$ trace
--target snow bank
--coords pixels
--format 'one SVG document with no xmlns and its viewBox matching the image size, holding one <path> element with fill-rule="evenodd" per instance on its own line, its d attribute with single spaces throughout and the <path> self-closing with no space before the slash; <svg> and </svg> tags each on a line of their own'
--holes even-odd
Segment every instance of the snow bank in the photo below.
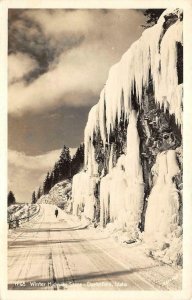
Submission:
<svg viewBox="0 0 192 300">
<path fill-rule="evenodd" d="M 182 229 L 179 225 L 176 229 L 165 237 L 164 235 L 164 238 L 152 240 L 152 239 L 145 241 L 144 245 L 145 249 L 145 253 L 149 256 L 150 256 L 167 264 L 169 264 L 181 267 L 183 266 L 183 251 L 182 247 L 183 239 Z"/>
<path fill-rule="evenodd" d="M 29 218 L 34 215 L 39 211 L 39 206 L 36 204 L 16 204 L 8 207 L 8 222 L 11 222 L 12 224 L 12 221 L 19 220 L 21 221 L 21 223 L 26 221 L 25 219 Z"/>
<path fill-rule="evenodd" d="M 44 195 L 39 198 L 38 203 L 41 204 L 53 204 L 58 206 L 63 209 L 63 208 L 68 209 L 68 206 L 70 206 L 70 200 L 69 200 L 71 196 L 71 182 L 68 180 L 64 180 L 54 185 L 47 195 Z"/>
</svg>

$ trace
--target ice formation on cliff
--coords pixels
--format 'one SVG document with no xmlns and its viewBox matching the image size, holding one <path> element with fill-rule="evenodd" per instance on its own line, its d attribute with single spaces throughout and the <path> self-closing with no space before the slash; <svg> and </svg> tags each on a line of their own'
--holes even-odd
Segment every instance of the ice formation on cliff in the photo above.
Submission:
<svg viewBox="0 0 192 300">
<path fill-rule="evenodd" d="M 129 123 L 127 131 L 127 155 L 121 155 L 115 167 L 111 168 L 108 174 L 101 179 L 100 195 L 101 215 L 101 220 L 102 224 L 106 224 L 109 217 L 111 221 L 115 221 L 118 227 L 123 228 L 130 232 L 131 236 L 137 232 L 138 224 L 140 221 L 141 213 L 143 206 L 143 200 L 144 194 L 142 170 L 139 153 L 139 145 L 140 141 L 137 130 L 137 113 L 133 110 L 130 115 L 129 119 Z"/>
<path fill-rule="evenodd" d="M 165 236 L 169 233 L 174 230 L 177 226 L 179 222 L 178 218 L 179 202 L 179 198 L 177 190 L 176 185 L 173 181 L 174 177 L 179 174 L 180 170 L 176 158 L 176 154 L 175 150 L 169 150 L 169 151 L 158 154 L 155 165 L 154 164 L 152 172 L 153 174 L 153 181 L 154 181 L 152 190 L 148 199 L 148 207 L 146 212 L 145 223 L 145 239 L 151 239 L 158 238 L 158 235 Z"/>
<path fill-rule="evenodd" d="M 78 215 L 84 214 L 84 216 L 92 220 L 93 220 L 94 216 L 94 207 L 96 199 L 95 198 L 94 192 L 95 186 L 97 182 L 97 178 L 89 175 L 87 172 L 82 171 L 74 176 L 73 179 L 72 193 L 73 209 L 73 214 Z"/>
<path fill-rule="evenodd" d="M 143 207 L 144 189 L 143 176 L 139 150 L 140 142 L 137 126 L 137 115 L 132 103 L 132 93 L 134 89 L 141 110 L 144 99 L 143 91 L 149 84 L 149 79 L 152 78 L 155 102 L 161 107 L 169 111 L 169 115 L 174 115 L 179 128 L 182 124 L 182 84 L 178 85 L 177 54 L 177 43 L 182 44 L 182 10 L 176 9 L 165 11 L 156 25 L 144 31 L 140 39 L 136 41 L 122 57 L 119 63 L 115 64 L 110 70 L 106 84 L 101 92 L 99 101 L 90 111 L 84 134 L 85 152 L 85 172 L 75 175 L 73 181 L 73 192 L 74 210 L 83 205 L 85 214 L 93 217 L 93 207 L 95 203 L 94 189 L 95 185 L 94 177 L 99 177 L 98 166 L 95 157 L 94 135 L 99 132 L 105 150 L 106 145 L 111 148 L 107 175 L 102 174 L 100 180 L 100 192 L 99 196 L 101 209 L 100 214 L 101 221 L 104 225 L 109 220 L 117 223 L 118 227 L 125 228 L 129 232 L 134 235 L 139 224 Z M 175 149 L 159 154 L 153 169 L 155 181 L 148 199 L 148 206 L 146 216 L 146 235 L 154 234 L 155 230 L 164 235 L 172 225 L 177 224 L 178 206 L 178 195 L 176 186 L 172 179 L 179 171 L 175 156 Z M 110 135 L 116 124 L 116 119 L 119 123 L 122 113 L 128 122 L 127 135 L 127 151 L 118 158 L 116 165 L 113 165 L 113 149 L 109 143 Z M 165 28 L 166 18 L 172 15 L 177 16 L 177 20 Z"/>
<path fill-rule="evenodd" d="M 168 28 L 164 35 L 164 28 L 163 28 L 165 12 L 160 18 L 156 25 L 144 31 L 140 39 L 135 42 L 122 57 L 119 63 L 116 64 L 110 69 L 108 79 L 104 88 L 101 93 L 99 102 L 91 109 L 85 131 L 86 159 L 88 154 L 88 144 L 90 139 L 92 139 L 94 131 L 99 127 L 104 145 L 106 141 L 106 133 L 110 135 L 110 129 L 114 128 L 116 116 L 120 117 L 122 111 L 128 116 L 132 108 L 131 101 L 131 93 L 135 85 L 139 102 L 142 106 L 143 94 L 143 87 L 148 85 L 150 71 L 153 81 L 155 98 L 158 103 L 168 109 L 170 114 L 174 114 L 178 123 L 181 124 L 182 85 L 178 86 L 178 80 L 176 62 L 177 64 L 177 43 L 182 43 L 182 23 L 178 17 L 177 22 Z M 181 10 L 176 10 L 172 12 L 181 15 Z M 104 119 L 105 109 L 106 111 L 106 125 Z"/>
</svg>

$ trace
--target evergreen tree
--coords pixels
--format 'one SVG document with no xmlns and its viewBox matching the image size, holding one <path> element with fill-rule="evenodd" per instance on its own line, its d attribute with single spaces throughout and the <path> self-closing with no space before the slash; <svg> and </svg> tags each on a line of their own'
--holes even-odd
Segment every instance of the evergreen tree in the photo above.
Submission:
<svg viewBox="0 0 192 300">
<path fill-rule="evenodd" d="M 157 23 L 158 20 L 161 15 L 165 9 L 146 9 L 145 11 L 144 9 L 144 14 L 147 18 L 146 23 L 145 25 L 141 25 L 143 26 L 141 27 L 148 28 L 152 26 Z"/>
<path fill-rule="evenodd" d="M 54 174 L 53 171 L 52 171 L 49 178 L 49 183 L 50 189 L 54 186 L 55 182 L 54 178 Z"/>
<path fill-rule="evenodd" d="M 37 199 L 39 199 L 42 195 L 42 191 L 40 186 L 37 193 Z"/>
<path fill-rule="evenodd" d="M 81 171 L 84 165 L 84 144 L 81 144 L 78 148 L 73 158 L 72 157 L 71 166 L 71 175 L 73 176 L 79 172 L 80 171 Z"/>
<path fill-rule="evenodd" d="M 68 147 L 64 145 L 64 146 L 59 159 L 57 163 L 58 167 L 58 181 L 62 181 L 63 180 L 71 177 L 71 159 L 70 152 Z"/>
<path fill-rule="evenodd" d="M 16 200 L 14 195 L 12 191 L 9 191 L 8 196 L 8 206 L 9 206 L 16 203 Z"/>
<path fill-rule="evenodd" d="M 72 163 L 69 149 L 68 147 L 64 145 L 64 146 L 58 161 L 55 164 L 53 169 L 50 173 L 48 172 L 44 181 L 42 189 L 39 188 L 37 195 L 37 199 L 38 199 L 43 195 L 44 195 L 48 194 L 50 190 L 54 185 L 63 180 L 68 179 L 70 178 L 72 174 L 71 169 L 71 163 Z M 84 156 L 84 146 L 82 145 L 78 148 L 77 159 L 76 157 L 77 162 L 79 159 L 79 165 L 83 164 Z M 75 170 L 79 170 L 81 168 L 76 166 Z"/>
<path fill-rule="evenodd" d="M 35 204 L 37 201 L 35 191 L 33 191 L 32 196 L 32 204 Z"/>
<path fill-rule="evenodd" d="M 58 163 L 55 163 L 54 167 L 52 171 L 52 181 L 53 185 L 54 185 L 59 182 L 59 167 Z"/>
<path fill-rule="evenodd" d="M 43 184 L 43 193 L 44 195 L 49 193 L 50 189 L 51 189 L 50 180 L 50 176 L 49 172 L 48 172 Z"/>
</svg>

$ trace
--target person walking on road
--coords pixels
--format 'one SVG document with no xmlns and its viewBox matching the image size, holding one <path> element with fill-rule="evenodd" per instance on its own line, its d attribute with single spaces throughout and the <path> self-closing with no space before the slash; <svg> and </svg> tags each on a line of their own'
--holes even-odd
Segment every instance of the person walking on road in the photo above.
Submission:
<svg viewBox="0 0 192 300">
<path fill-rule="evenodd" d="M 58 209 L 55 209 L 55 215 L 57 219 L 58 213 Z"/>
</svg>

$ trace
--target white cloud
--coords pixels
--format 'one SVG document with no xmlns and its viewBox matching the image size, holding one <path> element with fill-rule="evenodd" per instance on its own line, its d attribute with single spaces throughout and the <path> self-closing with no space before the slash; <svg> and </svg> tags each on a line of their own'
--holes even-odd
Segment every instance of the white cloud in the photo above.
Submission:
<svg viewBox="0 0 192 300">
<path fill-rule="evenodd" d="M 105 83 L 109 69 L 112 65 L 118 61 L 123 53 L 140 34 L 142 30 L 137 24 L 141 18 L 141 14 L 135 11 L 123 10 L 110 10 L 106 15 L 99 10 L 78 10 L 67 12 L 64 10 L 53 10 L 52 12 L 45 10 L 31 10 L 24 13 L 25 17 L 38 23 L 44 35 L 48 37 L 50 45 L 56 47 L 60 47 L 66 38 L 66 45 L 73 45 L 68 50 L 64 47 L 59 57 L 56 55 L 47 72 L 28 85 L 23 81 L 12 84 L 9 88 L 9 113 L 20 115 L 27 111 L 37 111 L 48 110 L 53 107 L 58 107 L 63 105 L 78 106 L 85 106 L 88 104 L 94 104 L 92 98 L 72 97 L 68 97 L 69 94 L 90 93 L 99 95 L 101 90 Z M 72 43 L 82 36 L 83 38 L 81 43 Z M 23 27 L 20 25 L 19 30 Z"/>
<path fill-rule="evenodd" d="M 38 67 L 38 66 L 37 62 L 26 54 L 21 53 L 18 53 L 14 54 L 10 54 L 8 57 L 8 78 L 9 84 L 13 83 L 14 81 L 22 79 L 23 77 L 24 76 L 33 70 Z"/>
<path fill-rule="evenodd" d="M 33 21 L 37 22 L 41 27 L 43 31 L 46 35 L 59 35 L 68 32 L 70 33 L 73 32 L 79 33 L 80 32 L 86 33 L 92 30 L 94 25 L 92 16 L 88 10 L 73 10 L 69 11 L 61 10 L 55 10 L 50 13 L 50 11 L 46 10 L 41 11 L 37 11 L 31 10 L 33 11 L 26 11 L 24 15 L 26 16 Z"/>
<path fill-rule="evenodd" d="M 111 59 L 106 52 L 101 50 L 100 45 L 96 44 L 90 45 L 83 45 L 79 48 L 75 48 L 66 54 L 61 55 L 58 64 L 55 66 L 50 67 L 49 71 L 41 76 L 29 85 L 25 85 L 23 81 L 11 85 L 9 89 L 9 112 L 11 113 L 22 114 L 22 112 L 32 110 L 36 111 L 45 110 L 50 107 L 63 105 L 82 106 L 86 105 L 91 102 L 91 99 L 83 99 L 80 97 L 75 97 L 74 100 L 70 99 L 66 96 L 69 93 L 84 93 L 89 92 L 98 94 L 105 81 L 107 78 L 107 71 L 106 64 L 109 65 Z M 94 60 L 96 56 L 98 60 Z"/>
<path fill-rule="evenodd" d="M 46 172 L 51 168 L 53 167 L 57 159 L 58 161 L 59 156 L 61 153 L 61 149 L 57 149 L 59 150 L 54 150 L 41 155 L 35 156 L 28 156 L 24 153 L 15 151 L 16 150 L 9 150 L 8 153 L 8 157 L 9 163 L 13 165 L 18 168 L 21 168 L 31 170 L 40 170 Z"/>
</svg>

